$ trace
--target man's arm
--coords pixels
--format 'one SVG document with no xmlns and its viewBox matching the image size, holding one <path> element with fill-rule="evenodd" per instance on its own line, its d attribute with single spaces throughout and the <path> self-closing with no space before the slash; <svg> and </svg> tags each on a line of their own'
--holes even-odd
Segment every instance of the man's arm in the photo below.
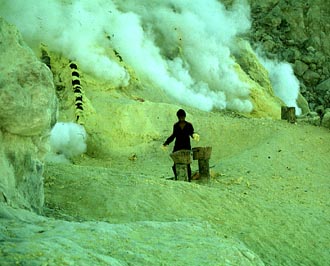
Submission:
<svg viewBox="0 0 330 266">
<path fill-rule="evenodd" d="M 191 125 L 191 134 L 190 135 L 193 139 L 194 140 L 198 142 L 200 139 L 200 138 L 199 134 L 195 133 L 194 130 L 192 123 Z"/>
<path fill-rule="evenodd" d="M 164 143 L 163 145 L 166 146 L 170 144 L 175 138 L 175 126 L 173 126 L 173 130 L 172 135 L 168 138 L 167 139 Z"/>
<path fill-rule="evenodd" d="M 190 135 L 193 139 L 194 130 L 193 126 L 190 122 Z"/>
</svg>

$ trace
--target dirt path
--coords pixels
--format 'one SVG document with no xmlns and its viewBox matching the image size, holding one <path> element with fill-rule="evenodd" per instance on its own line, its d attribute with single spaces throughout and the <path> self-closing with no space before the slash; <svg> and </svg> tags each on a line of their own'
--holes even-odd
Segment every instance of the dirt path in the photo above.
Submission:
<svg viewBox="0 0 330 266">
<path fill-rule="evenodd" d="M 48 215 L 67 219 L 82 221 L 105 221 L 111 223 L 121 223 L 141 221 L 170 222 L 193 220 L 206 221 L 212 225 L 221 237 L 240 240 L 251 250 L 258 255 L 266 265 L 326 265 L 330 258 L 328 251 L 330 240 L 330 224 L 329 175 L 330 165 L 328 161 L 330 139 L 329 130 L 304 124 L 293 125 L 282 121 L 236 118 L 210 114 L 209 118 L 195 116 L 194 124 L 198 125 L 202 139 L 198 146 L 213 146 L 212 158 L 210 162 L 212 178 L 210 184 L 203 184 L 168 181 L 164 178 L 172 175 L 170 170 L 171 162 L 159 148 L 161 140 L 154 142 L 143 148 L 143 152 L 136 151 L 137 160 L 129 160 L 130 155 L 104 160 L 91 159 L 86 157 L 76 161 L 77 165 L 47 165 L 45 177 L 47 205 L 50 209 Z M 198 169 L 195 161 L 192 166 L 193 170 Z"/>
</svg>

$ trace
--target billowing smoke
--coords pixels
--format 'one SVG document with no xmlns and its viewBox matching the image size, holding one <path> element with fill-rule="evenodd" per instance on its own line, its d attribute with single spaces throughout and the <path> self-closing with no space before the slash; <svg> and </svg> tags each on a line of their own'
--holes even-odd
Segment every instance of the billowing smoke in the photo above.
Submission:
<svg viewBox="0 0 330 266">
<path fill-rule="evenodd" d="M 182 0 L 91 0 L 46 0 L 42 1 L 30 0 L 0 0 L 0 15 L 18 27 L 27 42 L 32 46 L 41 42 L 47 45 L 50 49 L 61 53 L 72 60 L 76 60 L 82 69 L 104 79 L 111 80 L 116 86 L 126 86 L 131 78 L 125 68 L 121 66 L 113 54 L 113 50 L 119 53 L 125 63 L 132 67 L 139 78 L 144 82 L 148 82 L 162 89 L 182 104 L 192 105 L 203 110 L 210 110 L 214 108 L 236 110 L 242 112 L 251 112 L 253 107 L 249 99 L 249 86 L 240 81 L 234 67 L 235 62 L 231 56 L 231 50 L 235 45 L 235 37 L 248 32 L 250 28 L 250 11 L 249 6 L 245 0 L 235 1 L 229 9 L 216 0 L 196 0 L 192 1 Z"/>
<path fill-rule="evenodd" d="M 267 70 L 269 74 L 270 80 L 272 84 L 275 95 L 282 99 L 284 103 L 288 106 L 296 108 L 296 114 L 299 115 L 301 114 L 301 109 L 297 105 L 297 99 L 299 92 L 299 81 L 295 76 L 292 67 L 289 63 L 272 61 L 260 57 L 260 61 Z"/>
<path fill-rule="evenodd" d="M 48 45 L 51 50 L 61 53 L 73 60 L 76 59 L 81 67 L 99 77 L 113 80 L 118 85 L 124 85 L 128 83 L 129 77 L 125 70 L 107 56 L 105 41 L 105 31 L 104 27 L 111 24 L 108 17 L 109 13 L 103 11 L 101 4 L 96 1 L 91 4 L 87 1 L 73 1 L 69 3 L 66 1 L 47 0 L 43 1 L 31 0 L 14 0 L 12 1 L 0 0 L 0 15 L 12 23 L 16 25 L 23 35 L 24 39 L 33 47 L 37 46 L 41 43 Z"/>
<path fill-rule="evenodd" d="M 55 124 L 51 131 L 50 140 L 51 153 L 48 156 L 47 160 L 57 162 L 69 162 L 70 159 L 76 156 L 80 155 L 85 152 L 87 147 L 86 143 L 87 135 L 84 127 L 78 124 L 70 122 L 60 122 Z"/>
</svg>

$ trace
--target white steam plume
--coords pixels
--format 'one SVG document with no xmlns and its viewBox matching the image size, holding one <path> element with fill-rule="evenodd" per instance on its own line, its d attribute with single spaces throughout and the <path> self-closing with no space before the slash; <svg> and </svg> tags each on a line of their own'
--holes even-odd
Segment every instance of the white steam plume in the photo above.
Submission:
<svg viewBox="0 0 330 266">
<path fill-rule="evenodd" d="M 61 158 L 67 161 L 73 157 L 80 155 L 85 152 L 87 147 L 86 143 L 87 135 L 84 127 L 78 124 L 70 122 L 60 122 L 55 124 L 51 131 L 50 140 L 50 144 L 51 148 L 52 156 L 48 156 L 48 161 L 62 161 L 58 159 Z"/>
<path fill-rule="evenodd" d="M 101 3 L 97 1 L 89 2 L 91 1 L 72 1 L 72 3 L 65 4 L 55 0 L 46 0 L 42 1 L 32 0 L 11 0 L 13 1 L 0 0 L 0 15 L 10 22 L 16 25 L 23 35 L 24 39 L 32 46 L 38 45 L 43 42 L 52 50 L 63 54 L 72 60 L 79 62 L 80 67 L 86 71 L 88 71 L 101 78 L 111 80 L 117 85 L 127 85 L 129 80 L 129 76 L 125 69 L 109 58 L 107 52 L 110 48 L 104 45 L 105 33 L 105 27 L 109 24 L 110 14 L 102 9 Z M 110 1 L 108 5 L 110 9 L 114 8 Z"/>
<path fill-rule="evenodd" d="M 180 101 L 208 111 L 214 108 L 223 109 L 228 108 L 249 113 L 252 109 L 252 105 L 248 99 L 249 95 L 249 88 L 239 80 L 233 66 L 234 62 L 230 55 L 230 48 L 231 42 L 235 36 L 248 30 L 250 26 L 249 15 L 249 6 L 242 4 L 233 5 L 232 10 L 226 10 L 222 4 L 215 0 L 196 0 L 188 2 L 181 0 L 155 0 L 151 1 L 144 0 L 140 1 L 115 1 L 121 10 L 125 12 L 132 12 L 139 17 L 139 27 L 132 36 L 135 45 L 121 51 L 127 35 L 120 32 L 114 35 L 113 43 L 128 62 L 142 75 L 150 79 Z M 136 32 L 143 32 L 144 39 L 136 38 Z M 130 28 L 137 23 L 131 25 L 125 24 Z M 138 51 L 144 51 L 143 55 Z M 148 64 L 140 64 L 144 61 Z M 148 43 L 142 41 L 147 39 Z"/>
<path fill-rule="evenodd" d="M 249 16 L 250 12 L 249 6 L 245 0 L 235 1 L 229 10 L 217 0 L 196 0 L 192 1 L 182 0 L 91 0 L 46 0 L 42 1 L 32 0 L 0 0 L 0 15 L 17 26 L 30 45 L 42 42 L 54 50 L 77 62 L 84 71 L 88 71 L 101 78 L 110 80 L 118 86 L 127 85 L 130 77 L 126 70 L 118 64 L 111 55 L 111 50 L 115 49 L 127 64 L 132 67 L 139 78 L 144 82 L 148 82 L 162 89 L 181 103 L 194 106 L 202 110 L 221 109 L 230 109 L 242 112 L 251 112 L 253 107 L 249 99 L 249 86 L 240 81 L 234 69 L 235 62 L 231 56 L 231 51 L 235 44 L 234 40 L 238 35 L 249 31 L 251 25 Z"/>
<path fill-rule="evenodd" d="M 259 58 L 260 61 L 267 70 L 269 74 L 269 76 L 275 95 L 279 97 L 287 106 L 291 107 L 295 107 L 296 115 L 300 115 L 302 111 L 297 104 L 297 100 L 299 92 L 299 80 L 295 76 L 292 67 L 289 63 L 283 62 L 270 61 L 270 60 L 263 58 Z"/>
</svg>

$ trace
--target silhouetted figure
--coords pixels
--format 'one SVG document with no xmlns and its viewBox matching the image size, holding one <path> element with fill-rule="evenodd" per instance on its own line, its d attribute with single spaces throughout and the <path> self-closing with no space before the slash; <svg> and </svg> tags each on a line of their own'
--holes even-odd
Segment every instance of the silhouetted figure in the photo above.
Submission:
<svg viewBox="0 0 330 266">
<path fill-rule="evenodd" d="M 199 135 L 196 133 L 194 133 L 194 129 L 192 124 L 189 122 L 185 120 L 186 116 L 185 110 L 181 109 L 180 108 L 177 112 L 177 116 L 179 121 L 174 124 L 173 128 L 173 132 L 171 136 L 164 142 L 163 147 L 167 148 L 166 147 L 175 139 L 175 143 L 174 145 L 173 152 L 175 152 L 181 150 L 191 150 L 190 137 L 197 141 L 199 140 Z M 190 164 L 187 165 L 188 175 L 188 180 L 190 183 L 191 179 L 191 169 Z M 174 163 L 172 167 L 175 176 L 175 180 L 177 180 L 176 168 Z"/>
</svg>

